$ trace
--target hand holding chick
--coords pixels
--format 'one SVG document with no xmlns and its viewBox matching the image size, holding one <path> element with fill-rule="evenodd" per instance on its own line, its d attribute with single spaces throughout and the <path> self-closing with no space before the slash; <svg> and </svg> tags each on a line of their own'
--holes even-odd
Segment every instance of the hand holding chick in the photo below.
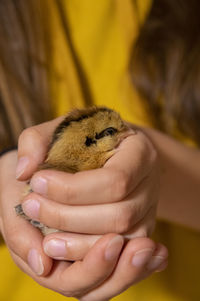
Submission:
<svg viewBox="0 0 200 301">
<path fill-rule="evenodd" d="M 60 124 L 59 124 L 54 133 L 49 148 L 47 158 L 43 164 L 38 169 L 53 169 L 66 172 L 73 173 L 80 171 L 93 169 L 102 167 L 105 163 L 114 153 L 115 148 L 117 147 L 124 137 L 128 136 L 128 128 L 122 120 L 117 112 L 104 107 L 94 107 L 80 110 L 76 109 L 69 113 Z M 24 213 L 20 204 L 15 207 L 17 214 L 23 217 L 33 224 L 32 225 L 40 229 L 44 235 L 58 231 L 57 229 L 53 229 L 46 226 L 39 222 L 29 218 Z M 32 192 L 28 185 L 27 193 Z M 131 131 L 133 135 L 135 131 Z"/>
<path fill-rule="evenodd" d="M 41 170 L 37 172 L 39 165 L 44 161 L 52 133 L 61 121 L 60 118 L 25 130 L 20 137 L 18 150 L 19 164 L 17 170 L 18 180 L 28 180 L 35 171 L 30 184 L 34 191 L 23 200 L 23 208 L 30 217 L 37 214 L 37 220 L 51 227 L 74 232 L 70 234 L 66 232 L 50 234 L 43 239 L 41 234 L 24 220 L 14 215 L 13 206 L 18 198 L 13 190 L 17 184 L 24 184 L 14 180 L 13 171 L 10 176 L 12 180 L 8 177 L 8 161 L 12 170 L 13 163 L 10 159 L 11 155 L 7 155 L 2 166 L 2 194 L 8 197 L 2 199 L 2 209 L 3 231 L 8 246 L 11 250 L 14 258 L 18 265 L 36 280 L 40 284 L 59 292 L 62 285 L 61 293 L 66 296 L 79 294 L 94 301 L 94 296 L 98 299 L 106 300 L 118 294 L 131 285 L 150 275 L 153 270 L 160 270 L 167 266 L 167 251 L 161 244 L 157 244 L 145 237 L 130 240 L 125 246 L 120 256 L 116 255 L 119 263 L 115 264 L 115 260 L 109 261 L 112 266 L 112 270 L 108 269 L 104 255 L 105 246 L 110 246 L 110 239 L 117 234 L 104 234 L 100 240 L 101 233 L 116 232 L 124 233 L 130 238 L 136 236 L 145 236 L 151 231 L 154 220 L 157 197 L 157 168 L 155 152 L 150 142 L 138 128 L 137 134 L 131 135 L 122 141 L 112 157 L 104 164 L 103 168 L 79 172 L 73 174 L 52 170 Z M 77 260 L 72 265 L 66 262 L 57 262 L 49 277 L 40 277 L 35 274 L 46 276 L 51 268 L 48 255 L 56 259 L 56 253 L 49 254 L 49 249 L 45 247 L 55 240 L 65 242 L 66 246 L 60 259 Z M 33 272 L 27 266 L 27 255 L 32 248 L 38 251 L 40 265 L 31 266 Z M 39 211 L 31 211 L 31 206 L 33 202 L 37 202 Z M 136 262 L 137 254 L 142 254 L 142 261 Z M 155 264 L 154 259 L 157 255 L 162 262 Z M 97 285 L 97 277 L 102 280 Z M 100 235 L 83 235 L 88 233 Z M 83 252 L 80 258 L 80 248 Z M 33 260 L 36 264 L 36 256 Z M 44 249 L 42 251 L 42 240 Z M 9 186 L 13 187 L 12 192 Z"/>
<path fill-rule="evenodd" d="M 75 111 L 67 117 L 58 126 L 54 133 L 45 163 L 40 165 L 40 171 L 33 176 L 31 183 L 32 190 L 40 195 L 30 194 L 23 202 L 23 210 L 34 225 L 40 228 L 48 224 L 47 233 L 56 230 L 92 234 L 101 234 L 113 232 L 122 233 L 128 237 L 149 235 L 152 231 L 154 226 L 158 193 L 158 173 L 156 161 L 156 153 L 150 142 L 141 131 L 136 132 L 126 126 L 117 113 L 109 109 L 101 108 L 93 108 L 88 111 Z M 33 214 L 30 208 L 30 199 L 38 204 L 39 212 Z M 41 181 L 47 185 L 45 191 L 38 188 L 37 183 Z M 93 171 L 85 171 L 90 168 L 97 168 Z M 59 172 L 61 170 L 70 172 L 75 174 Z M 58 208 L 57 202 L 61 203 Z M 41 170 L 46 168 L 51 170 Z M 55 173 L 56 178 L 52 177 Z"/>
</svg>

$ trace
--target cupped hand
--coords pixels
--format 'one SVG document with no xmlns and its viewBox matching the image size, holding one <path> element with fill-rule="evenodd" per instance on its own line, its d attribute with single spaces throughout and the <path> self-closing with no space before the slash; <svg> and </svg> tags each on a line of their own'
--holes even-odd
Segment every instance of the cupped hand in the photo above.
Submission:
<svg viewBox="0 0 200 301">
<path fill-rule="evenodd" d="M 106 300 L 118 294 L 131 285 L 146 277 L 156 270 L 163 270 L 167 264 L 167 249 L 160 244 L 156 244 L 149 239 L 144 237 L 151 233 L 154 227 L 158 193 L 158 169 L 156 152 L 150 142 L 142 132 L 138 131 L 136 135 L 131 135 L 122 142 L 114 155 L 105 165 L 102 169 L 81 172 L 74 175 L 49 170 L 36 172 L 31 181 L 34 192 L 24 199 L 23 208 L 26 214 L 52 227 L 67 231 L 66 233 L 55 233 L 46 237 L 43 242 L 45 253 L 57 259 L 77 260 L 72 265 L 61 261 L 54 266 L 53 273 L 47 277 L 53 281 L 47 282 L 47 278 L 42 278 L 42 284 L 67 295 L 73 295 L 85 300 Z M 52 132 L 61 120 L 60 118 L 53 121 L 25 130 L 20 137 L 19 144 L 17 176 L 19 180 L 28 180 L 36 170 L 39 164 L 44 160 Z M 87 260 L 91 256 L 101 263 L 100 259 L 96 253 L 105 240 L 113 234 L 100 235 L 112 232 L 122 233 L 130 239 L 124 248 L 120 258 L 118 252 L 118 264 L 115 263 L 109 274 L 106 267 L 103 272 L 96 263 L 96 272 L 103 273 L 102 281 L 96 282 L 95 277 L 91 279 L 89 284 L 80 288 L 81 279 L 77 278 L 74 284 L 70 282 L 60 289 L 56 288 L 56 284 L 62 283 L 63 275 L 68 276 L 76 263 L 81 267 L 85 267 L 87 271 L 92 267 Z M 75 289 L 70 291 L 73 284 Z M 86 266 L 82 262 L 87 262 Z M 59 281 L 55 282 L 58 277 Z M 75 233 L 68 233 L 70 231 Z"/>
<path fill-rule="evenodd" d="M 121 142 L 120 146 L 116 149 L 115 153 L 106 163 L 103 168 L 80 172 L 72 174 L 51 170 L 43 170 L 35 173 L 30 182 L 31 187 L 34 192 L 28 195 L 24 200 L 22 204 L 24 212 L 31 218 L 39 221 L 50 227 L 69 232 L 92 234 L 102 234 L 114 232 L 123 234 L 130 238 L 138 236 L 148 236 L 152 231 L 154 227 L 157 203 L 158 199 L 158 168 L 156 151 L 148 139 L 139 129 L 136 134 L 131 134 Z M 27 130 L 21 136 L 19 142 L 19 161 L 20 165 L 18 167 L 19 179 L 23 180 L 28 178 L 36 169 L 39 163 L 43 161 L 48 146 L 50 133 L 58 120 L 54 120 L 50 126 L 43 124 Z M 19 172 L 19 168 L 23 162 L 27 163 L 27 167 Z M 48 133 L 45 135 L 45 128 Z"/>
<path fill-rule="evenodd" d="M 120 256 L 124 242 L 122 236 L 114 234 L 106 234 L 101 237 L 89 250 L 83 260 L 73 262 L 61 261 L 55 262 L 52 270 L 48 277 L 39 277 L 34 273 L 30 269 L 25 262 L 13 255 L 13 258 L 18 261 L 21 268 L 41 285 L 68 297 L 74 297 L 82 301 L 105 301 L 123 292 L 130 286 L 144 279 L 152 274 L 155 270 L 160 271 L 166 268 L 167 264 L 167 251 L 165 247 L 161 245 L 155 245 L 149 238 L 138 238 L 129 241 Z"/>
<path fill-rule="evenodd" d="M 46 275 L 50 272 L 53 260 L 46 255 L 42 247 L 43 237 L 40 232 L 30 225 L 27 221 L 16 215 L 14 207 L 19 203 L 23 195 L 26 183 L 22 182 L 18 182 L 15 177 L 15 172 L 17 161 L 17 153 L 15 150 L 4 155 L 0 159 L 0 227 L 1 233 L 7 245 L 9 250 L 16 258 L 16 264 L 20 266 L 20 262 L 24 262 L 26 264 L 38 275 Z"/>
<path fill-rule="evenodd" d="M 95 301 L 107 300 L 123 291 L 133 284 L 147 277 L 155 270 L 161 270 L 165 268 L 167 264 L 167 251 L 165 247 L 154 243 L 148 238 L 138 238 L 131 240 L 125 245 L 123 236 L 115 234 L 108 234 L 101 237 L 95 236 L 90 236 L 90 244 L 87 240 L 73 234 L 66 233 L 71 239 L 73 255 L 69 253 L 67 258 L 72 260 L 74 257 L 75 262 L 59 261 L 54 261 L 45 254 L 42 247 L 42 237 L 39 231 L 36 229 L 25 220 L 15 214 L 14 206 L 18 203 L 24 190 L 25 184 L 16 181 L 14 172 L 17 159 L 16 152 L 12 152 L 0 158 L 0 189 L 1 193 L 0 198 L 0 229 L 5 241 L 14 260 L 17 265 L 40 284 L 66 296 L 74 296 L 80 300 Z M 45 237 L 47 241 L 51 237 Z M 58 235 L 64 235 L 62 232 Z M 86 247 L 86 240 L 88 244 Z"/>
</svg>

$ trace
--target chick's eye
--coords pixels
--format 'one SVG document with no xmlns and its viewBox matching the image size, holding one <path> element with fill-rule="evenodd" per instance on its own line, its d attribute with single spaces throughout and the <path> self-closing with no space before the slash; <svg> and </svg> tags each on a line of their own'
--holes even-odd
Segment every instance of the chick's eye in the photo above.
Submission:
<svg viewBox="0 0 200 301">
<path fill-rule="evenodd" d="M 101 132 L 100 133 L 96 133 L 96 136 L 95 137 L 97 140 L 102 138 L 106 136 L 113 136 L 117 131 L 118 130 L 112 127 L 108 127 L 110 128 L 107 128 Z"/>
<path fill-rule="evenodd" d="M 113 135 L 118 131 L 114 128 L 112 127 L 110 127 L 104 130 L 104 134 L 105 136 L 110 135 L 112 136 Z"/>
</svg>

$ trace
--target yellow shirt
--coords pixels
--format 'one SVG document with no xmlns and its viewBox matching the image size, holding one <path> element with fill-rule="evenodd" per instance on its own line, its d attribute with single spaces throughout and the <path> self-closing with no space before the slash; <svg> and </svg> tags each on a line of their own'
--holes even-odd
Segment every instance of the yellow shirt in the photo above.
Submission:
<svg viewBox="0 0 200 301">
<path fill-rule="evenodd" d="M 62 1 L 63 17 L 61 22 L 58 6 L 54 0 L 44 0 L 46 7 L 46 13 L 51 21 L 52 39 L 52 54 L 49 78 L 55 116 L 62 114 L 74 107 L 81 107 L 87 104 L 106 105 L 119 111 L 124 119 L 137 124 L 151 126 L 150 122 L 141 102 L 140 98 L 130 81 L 128 68 L 131 46 L 138 34 L 139 26 L 143 21 L 151 5 L 151 0 L 138 0 L 136 7 L 133 0 L 72 0 Z M 170 253 L 168 269 L 164 272 L 156 274 L 144 281 L 132 287 L 113 300 L 120 301 L 129 301 L 133 300 L 142 301 L 200 301 L 199 271 L 200 267 L 199 251 L 200 247 L 200 234 L 175 225 L 164 223 L 158 223 L 155 235 L 156 240 L 166 244 Z M 43 300 L 54 301 L 67 300 L 63 296 L 41 287 L 16 267 L 9 256 L 6 246 L 2 243 L 0 247 L 1 263 L 1 275 L 0 300 L 27 301 Z"/>
</svg>

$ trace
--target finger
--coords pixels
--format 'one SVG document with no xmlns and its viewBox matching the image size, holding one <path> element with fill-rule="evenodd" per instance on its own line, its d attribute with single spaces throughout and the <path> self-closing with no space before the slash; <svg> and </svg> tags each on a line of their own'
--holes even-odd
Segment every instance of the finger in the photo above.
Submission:
<svg viewBox="0 0 200 301">
<path fill-rule="evenodd" d="M 11 250 L 9 250 L 11 256 L 17 266 L 25 273 L 31 277 L 37 282 L 41 285 L 48 287 L 50 289 L 52 289 L 52 287 L 46 283 L 46 286 L 43 282 L 43 279 L 46 279 L 42 276 L 37 276 L 30 267 L 22 258 L 17 255 Z M 72 263 L 71 262 L 63 261 L 54 261 L 51 273 L 54 273 L 54 271 L 59 270 L 60 270 L 60 272 L 72 265 Z"/>
<path fill-rule="evenodd" d="M 73 261 L 82 260 L 86 255 L 90 249 L 96 242 L 100 237 L 101 236 L 95 235 L 87 235 L 64 232 L 60 233 L 54 233 L 47 235 L 44 239 L 43 243 L 43 247 L 45 252 L 48 256 L 58 260 L 68 260 Z"/>
<path fill-rule="evenodd" d="M 166 247 L 159 243 L 157 243 L 156 248 L 152 257 L 151 260 L 147 266 L 147 269 L 150 270 L 160 271 L 164 269 L 166 267 L 167 263 L 168 255 L 168 251 Z"/>
<path fill-rule="evenodd" d="M 53 228 L 69 232 L 73 232 L 89 234 L 102 234 L 114 232 L 117 233 L 126 233 L 144 217 L 150 209 L 156 207 L 154 204 L 157 199 L 157 193 L 155 193 L 153 185 L 146 183 L 150 179 L 145 178 L 141 184 L 124 200 L 120 202 L 105 204 L 101 205 L 77 206 L 64 205 L 44 198 L 40 195 L 34 193 L 30 194 L 23 200 L 22 205 L 24 212 L 31 218 L 37 220 L 50 227 Z"/>
<path fill-rule="evenodd" d="M 125 233 L 131 229 L 143 216 L 148 210 L 148 204 L 146 207 L 142 198 L 136 197 L 133 202 L 132 198 L 117 203 L 100 205 L 80 206 L 73 206 L 61 204 L 44 198 L 41 196 L 34 193 L 31 193 L 23 199 L 22 206 L 23 210 L 27 216 L 44 224 L 51 228 L 58 229 L 63 231 L 80 233 L 91 234 L 102 234 L 114 232 L 117 233 Z"/>
<path fill-rule="evenodd" d="M 9 249 L 11 250 L 29 264 L 33 271 L 39 275 L 47 275 L 51 268 L 52 264 L 52 260 L 44 253 L 42 245 L 43 238 L 41 234 L 25 220 L 21 217 L 17 216 L 14 208 L 19 202 L 23 190 L 25 185 L 15 180 L 14 169 L 17 159 L 16 154 L 13 154 L 13 156 L 10 155 L 8 160 L 4 160 L 3 164 L 7 165 L 8 170 L 4 178 L 1 178 L 1 185 L 2 185 L 0 189 L 1 193 L 1 230 L 5 241 Z M 11 169 L 9 165 L 14 165 Z M 10 187 L 14 187 L 11 190 Z"/>
<path fill-rule="evenodd" d="M 165 270 L 167 268 L 168 264 L 168 259 L 167 259 L 154 271 L 157 272 L 161 272 Z"/>
<path fill-rule="evenodd" d="M 74 264 L 64 261 L 55 262 L 51 275 L 47 278 L 37 277 L 22 259 L 17 256 L 11 252 L 11 256 L 12 256 L 15 262 L 22 270 L 28 274 L 40 284 L 50 289 L 52 289 L 66 296 L 72 296 L 79 297 L 79 301 L 100 301 L 107 300 L 117 295 L 127 289 L 129 286 L 134 284 L 140 280 L 145 278 L 149 276 L 154 271 L 148 271 L 146 267 L 147 263 L 151 260 L 151 256 L 152 252 L 156 252 L 155 249 L 158 246 L 149 240 L 139 239 L 134 240 L 134 245 L 129 243 L 126 247 L 122 254 L 118 263 L 113 273 L 108 278 L 95 288 L 93 288 L 93 282 L 90 283 L 91 287 L 87 289 L 87 293 L 83 293 L 84 289 L 81 291 L 79 286 L 75 287 L 75 290 L 70 290 L 66 280 L 67 278 L 63 280 L 63 283 L 60 282 L 60 278 L 61 274 L 66 273 L 70 266 L 72 269 Z M 77 273 L 77 283 L 79 280 L 82 285 L 82 279 Z M 167 263 L 167 259 L 164 258 L 163 267 L 166 267 Z M 164 253 L 167 254 L 165 250 L 166 249 L 163 245 L 161 250 L 164 249 Z M 137 256 L 137 259 L 133 265 L 133 259 Z M 83 277 L 87 277 L 86 273 Z M 65 286 L 62 285 L 65 281 Z M 82 292 L 82 298 L 80 296 Z M 140 254 L 140 259 L 138 256 Z M 140 271 L 138 274 L 138 269 Z"/>
<path fill-rule="evenodd" d="M 146 139 L 142 133 L 138 132 L 136 135 L 132 135 L 123 140 L 116 152 L 106 163 L 103 168 L 99 169 L 80 172 L 73 174 L 69 174 L 62 172 L 49 170 L 47 171 L 40 171 L 34 175 L 31 181 L 31 186 L 32 190 L 48 198 L 58 202 L 70 204 L 93 204 L 108 203 L 120 201 L 128 195 L 149 172 L 156 157 L 155 152 L 150 151 L 150 148 L 147 144 Z"/>
<path fill-rule="evenodd" d="M 45 237 L 43 243 L 44 250 L 47 255 L 55 259 L 60 260 L 79 260 L 83 259 L 90 249 L 101 236 L 95 235 L 88 235 L 72 233 L 64 232 L 60 233 L 53 233 Z M 124 237 L 130 240 L 137 237 L 147 237 L 153 232 L 155 221 L 154 223 L 155 217 L 155 209 L 151 207 L 148 213 L 139 223 L 134 226 L 132 230 L 124 234 Z"/>
<path fill-rule="evenodd" d="M 84 301 L 95 301 L 108 300 L 113 297 L 119 294 L 125 290 L 130 286 L 147 277 L 153 272 L 155 271 L 155 265 L 153 269 L 148 267 L 148 265 L 151 261 L 156 249 L 156 244 L 148 238 L 137 238 L 129 241 L 120 257 L 119 261 L 116 268 L 108 280 L 101 285 L 87 294 L 86 294 L 79 300 Z M 166 250 L 164 246 L 160 245 L 160 249 L 157 254 L 164 256 L 162 261 L 165 262 L 167 257 Z"/>
<path fill-rule="evenodd" d="M 50 272 L 52 264 L 52 260 L 45 254 L 42 247 L 43 237 L 39 231 L 37 230 L 26 221 L 20 217 L 16 217 L 15 215 L 10 212 L 9 217 L 5 211 L 3 215 L 4 222 L 2 226 L 2 233 L 5 241 L 9 249 L 18 256 L 29 265 L 33 272 L 40 276 L 41 275 L 46 275 Z M 13 211 L 13 208 L 8 208 Z"/>
<path fill-rule="evenodd" d="M 123 245 L 123 239 L 121 236 L 114 234 L 108 234 L 99 239 L 91 249 L 83 260 L 74 262 L 71 266 L 65 268 L 65 266 L 60 266 L 51 273 L 48 277 L 41 280 L 43 285 L 60 292 L 64 295 L 70 297 L 78 297 L 87 291 L 99 285 L 107 279 L 111 274 L 116 265 L 118 259 Z"/>
<path fill-rule="evenodd" d="M 39 164 L 40 164 L 44 161 L 52 135 L 54 131 L 58 124 L 62 121 L 63 117 L 59 117 L 51 121 L 25 129 L 21 134 L 19 138 L 18 145 L 18 164 L 16 168 L 16 178 L 23 181 L 29 179 L 32 175 L 37 169 Z"/>
</svg>

